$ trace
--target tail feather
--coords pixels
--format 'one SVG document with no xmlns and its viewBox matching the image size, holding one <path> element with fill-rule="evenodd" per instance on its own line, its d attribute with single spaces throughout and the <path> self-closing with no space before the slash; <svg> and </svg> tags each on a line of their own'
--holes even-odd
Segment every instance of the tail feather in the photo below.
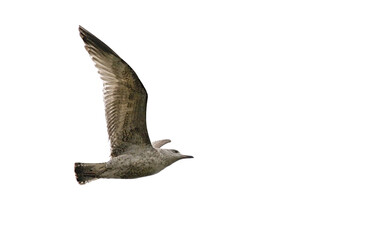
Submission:
<svg viewBox="0 0 388 240">
<path fill-rule="evenodd" d="M 105 163 L 75 163 L 74 170 L 75 168 L 76 179 L 79 184 L 84 184 L 94 180 L 98 179 L 102 168 L 105 167 Z"/>
</svg>

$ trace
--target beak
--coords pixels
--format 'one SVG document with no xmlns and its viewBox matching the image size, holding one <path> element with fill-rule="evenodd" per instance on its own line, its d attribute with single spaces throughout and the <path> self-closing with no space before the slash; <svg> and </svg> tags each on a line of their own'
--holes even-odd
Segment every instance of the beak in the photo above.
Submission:
<svg viewBox="0 0 388 240">
<path fill-rule="evenodd" d="M 187 158 L 193 158 L 193 156 L 187 155 L 182 155 L 182 159 Z"/>
</svg>

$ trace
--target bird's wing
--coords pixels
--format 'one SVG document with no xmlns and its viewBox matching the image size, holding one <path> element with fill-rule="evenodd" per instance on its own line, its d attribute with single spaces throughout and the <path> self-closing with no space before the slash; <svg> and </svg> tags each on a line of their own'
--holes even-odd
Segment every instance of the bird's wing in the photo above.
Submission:
<svg viewBox="0 0 388 240">
<path fill-rule="evenodd" d="M 80 35 L 84 42 L 86 49 L 95 63 L 103 83 L 105 110 L 108 132 L 111 145 L 111 157 L 117 156 L 133 145 L 151 145 L 147 130 L 146 123 L 146 115 L 147 93 L 144 87 L 136 74 L 127 63 L 120 58 L 115 52 L 100 40 L 81 26 L 79 26 Z"/>
<path fill-rule="evenodd" d="M 162 139 L 164 140 L 160 140 L 152 142 L 152 146 L 155 148 L 160 148 L 166 144 L 171 142 L 171 140 L 167 139 Z"/>
</svg>

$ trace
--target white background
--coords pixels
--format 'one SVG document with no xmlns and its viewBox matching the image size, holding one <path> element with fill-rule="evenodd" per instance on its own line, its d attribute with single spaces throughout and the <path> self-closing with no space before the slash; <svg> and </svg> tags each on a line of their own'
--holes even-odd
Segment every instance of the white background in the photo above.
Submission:
<svg viewBox="0 0 388 240">
<path fill-rule="evenodd" d="M 143 1 L 21 1 L 3 1 L 0 5 L 0 54 L 1 74 L 0 107 L 1 174 L 0 239 L 299 239 L 388 239 L 388 162 L 388 36 L 387 32 L 388 8 L 382 1 Z M 73 162 L 103 162 L 109 159 L 109 143 L 106 130 L 102 97 L 102 83 L 78 33 L 79 23 L 106 43 L 134 68 L 148 91 L 148 129 L 152 140 L 170 138 L 173 142 L 165 146 L 196 156 L 176 163 L 155 176 L 132 180 L 99 180 L 80 187 L 74 179 Z"/>
</svg>

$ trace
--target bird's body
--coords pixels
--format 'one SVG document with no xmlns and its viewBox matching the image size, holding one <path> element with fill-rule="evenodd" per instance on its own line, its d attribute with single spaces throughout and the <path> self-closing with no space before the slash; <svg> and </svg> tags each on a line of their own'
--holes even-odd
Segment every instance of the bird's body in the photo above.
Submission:
<svg viewBox="0 0 388 240">
<path fill-rule="evenodd" d="M 79 29 L 81 37 L 85 43 L 85 47 L 95 63 L 104 82 L 104 92 L 105 112 L 111 146 L 111 160 L 105 163 L 75 163 L 75 170 L 77 181 L 81 184 L 100 178 L 122 178 L 126 179 L 142 177 L 152 175 L 159 172 L 168 166 L 180 159 L 193 157 L 180 154 L 177 150 L 161 149 L 163 145 L 170 142 L 168 139 L 156 141 L 151 144 L 146 127 L 146 116 L 147 92 L 134 71 L 112 50 L 100 40 L 85 29 L 80 26 Z"/>
<path fill-rule="evenodd" d="M 162 170 L 165 167 L 162 167 L 162 161 L 159 160 L 162 159 L 162 155 L 158 151 L 151 147 L 138 147 L 126 153 L 116 157 L 112 158 L 107 164 L 107 171 L 103 175 L 104 177 L 111 178 L 134 178 L 146 176 L 154 174 Z"/>
</svg>

